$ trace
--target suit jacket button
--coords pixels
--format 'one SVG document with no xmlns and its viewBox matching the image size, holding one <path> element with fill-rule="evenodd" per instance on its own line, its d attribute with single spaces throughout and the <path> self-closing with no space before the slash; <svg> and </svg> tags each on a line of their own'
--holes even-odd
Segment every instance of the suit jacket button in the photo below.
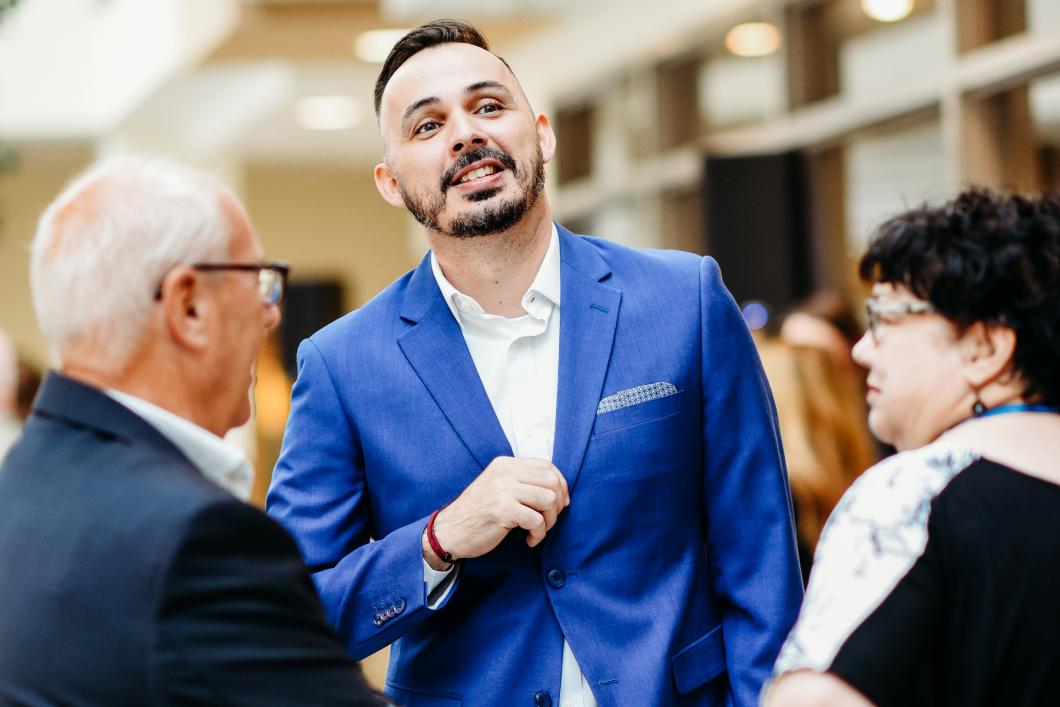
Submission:
<svg viewBox="0 0 1060 707">
<path fill-rule="evenodd" d="M 547 581 L 552 587 L 557 589 L 562 588 L 565 584 L 565 573 L 558 569 L 551 569 L 547 575 Z M 548 694 L 546 693 L 538 693 L 541 694 Z"/>
<path fill-rule="evenodd" d="M 404 611 L 407 605 L 405 599 L 401 598 L 397 600 L 394 606 L 395 612 L 399 614 Z"/>
<path fill-rule="evenodd" d="M 540 691 L 534 695 L 534 703 L 535 707 L 551 707 L 552 703 L 551 695 L 548 692 Z"/>
<path fill-rule="evenodd" d="M 374 618 L 373 622 L 377 627 L 381 627 L 385 623 L 386 619 L 382 615 L 377 613 Z"/>
</svg>

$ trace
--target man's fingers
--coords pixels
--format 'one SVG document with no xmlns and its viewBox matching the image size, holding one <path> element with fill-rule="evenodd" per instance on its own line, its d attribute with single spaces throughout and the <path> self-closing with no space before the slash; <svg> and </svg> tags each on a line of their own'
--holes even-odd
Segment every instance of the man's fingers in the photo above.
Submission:
<svg viewBox="0 0 1060 707">
<path fill-rule="evenodd" d="M 554 466 L 549 463 L 549 469 L 557 491 L 562 506 L 564 507 L 570 503 L 570 495 L 566 479 L 560 471 Z"/>
<path fill-rule="evenodd" d="M 525 484 L 529 484 L 546 488 L 553 490 L 564 506 L 569 504 L 569 492 L 566 480 L 556 467 L 549 462 L 542 460 L 532 459 L 527 461 L 532 463 L 512 468 L 517 480 Z"/>
<path fill-rule="evenodd" d="M 557 521 L 558 513 L 557 511 L 550 508 L 542 511 L 542 515 L 544 516 L 546 524 L 546 530 L 551 530 Z"/>
<path fill-rule="evenodd" d="M 497 457 L 486 470 L 493 476 L 506 476 L 522 483 L 553 489 L 562 501 L 563 507 L 570 504 L 570 493 L 566 480 L 562 474 L 548 459 L 531 458 Z"/>
<path fill-rule="evenodd" d="M 556 523 L 559 514 L 563 507 L 562 505 L 558 506 L 553 506 L 540 511 L 545 519 L 547 530 L 551 530 Z"/>
<path fill-rule="evenodd" d="M 528 483 L 536 483 L 552 479 L 553 475 L 559 475 L 558 469 L 550 462 L 546 460 L 533 458 L 518 458 L 511 461 L 510 468 L 512 473 L 521 480 Z"/>
<path fill-rule="evenodd" d="M 555 490 L 545 487 L 528 484 L 520 484 L 515 491 L 515 498 L 521 503 L 539 511 L 543 511 L 554 508 L 558 510 L 561 506 L 560 497 Z"/>
<path fill-rule="evenodd" d="M 529 485 L 523 485 L 518 489 L 516 498 L 519 502 L 536 510 L 544 515 L 546 522 L 546 529 L 550 530 L 555 524 L 558 515 L 566 506 L 564 497 L 552 489 Z"/>
<path fill-rule="evenodd" d="M 515 520 L 518 526 L 528 531 L 528 543 L 532 548 L 543 540 L 547 531 L 547 526 L 544 516 L 539 512 L 531 508 L 524 505 L 519 505 L 515 511 Z"/>
</svg>

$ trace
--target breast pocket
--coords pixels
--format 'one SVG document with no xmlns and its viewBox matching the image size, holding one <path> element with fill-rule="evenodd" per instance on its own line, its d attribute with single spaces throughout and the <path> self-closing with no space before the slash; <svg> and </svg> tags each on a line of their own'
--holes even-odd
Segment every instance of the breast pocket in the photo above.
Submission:
<svg viewBox="0 0 1060 707">
<path fill-rule="evenodd" d="M 608 412 L 597 414 L 592 434 L 599 435 L 664 419 L 682 413 L 685 396 L 684 391 L 678 391 L 670 395 Z"/>
</svg>

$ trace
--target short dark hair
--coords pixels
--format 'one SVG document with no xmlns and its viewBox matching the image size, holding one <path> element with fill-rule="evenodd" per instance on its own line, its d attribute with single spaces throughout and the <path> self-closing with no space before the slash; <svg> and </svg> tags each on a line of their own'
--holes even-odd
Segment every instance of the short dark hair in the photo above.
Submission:
<svg viewBox="0 0 1060 707">
<path fill-rule="evenodd" d="M 976 322 L 1009 327 L 1017 334 L 1012 370 L 1025 382 L 1025 397 L 1050 405 L 1060 404 L 1060 207 L 1060 194 L 1039 196 L 1002 195 L 985 188 L 969 188 L 943 206 L 915 208 L 883 223 L 860 262 L 859 271 L 863 281 L 903 285 L 963 330 Z"/>
<path fill-rule="evenodd" d="M 410 58 L 421 51 L 439 45 L 449 43 L 458 43 L 469 44 L 489 51 L 488 41 L 479 30 L 465 21 L 445 18 L 432 21 L 413 29 L 401 38 L 393 47 L 386 58 L 376 82 L 374 92 L 375 115 L 379 115 L 383 93 L 393 74 Z"/>
</svg>

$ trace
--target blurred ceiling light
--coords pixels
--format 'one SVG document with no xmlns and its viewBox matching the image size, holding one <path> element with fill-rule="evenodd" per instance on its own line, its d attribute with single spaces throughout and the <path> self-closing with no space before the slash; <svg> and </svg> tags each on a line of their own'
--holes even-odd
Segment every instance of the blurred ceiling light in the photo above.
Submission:
<svg viewBox="0 0 1060 707">
<path fill-rule="evenodd" d="M 914 0 L 861 0 L 862 9 L 872 19 L 883 22 L 896 22 L 906 18 L 911 14 L 914 6 Z"/>
<path fill-rule="evenodd" d="M 366 31 L 357 36 L 354 42 L 354 52 L 361 61 L 368 63 L 383 63 L 395 43 L 411 30 L 407 28 L 399 28 L 397 29 L 383 29 Z"/>
<path fill-rule="evenodd" d="M 725 39 L 726 46 L 733 54 L 743 57 L 760 57 L 772 54 L 779 49 L 781 42 L 780 32 L 776 26 L 767 22 L 750 22 L 737 25 L 728 32 Z"/>
<path fill-rule="evenodd" d="M 353 97 L 338 95 L 325 95 L 302 98 L 295 106 L 295 118 L 298 125 L 306 130 L 344 130 L 353 128 L 361 121 L 361 105 Z"/>
</svg>

